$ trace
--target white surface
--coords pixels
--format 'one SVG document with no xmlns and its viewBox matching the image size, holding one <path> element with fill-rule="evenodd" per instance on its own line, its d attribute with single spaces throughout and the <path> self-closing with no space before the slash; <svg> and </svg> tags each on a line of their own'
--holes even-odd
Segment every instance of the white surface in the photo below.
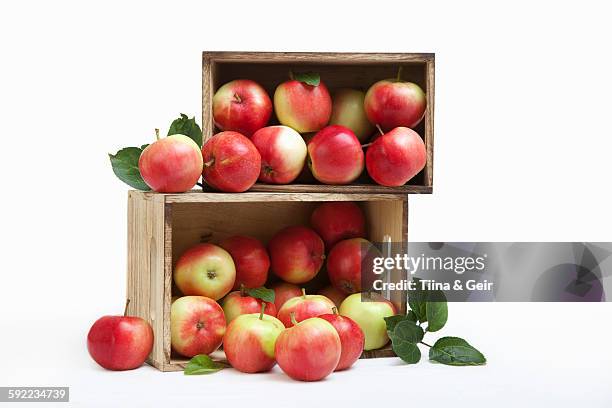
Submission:
<svg viewBox="0 0 612 408">
<path fill-rule="evenodd" d="M 452 305 L 450 326 L 444 333 L 464 336 L 485 352 L 491 363 L 481 368 L 458 368 L 429 365 L 399 366 L 394 360 L 362 361 L 356 369 L 315 384 L 292 383 L 277 374 L 248 376 L 225 372 L 213 376 L 188 378 L 144 368 L 128 373 L 103 372 L 88 359 L 84 344 L 89 325 L 99 316 L 122 311 L 125 288 L 126 187 L 114 178 L 105 153 L 151 141 L 155 126 L 164 130 L 180 111 L 199 118 L 201 106 L 201 50 L 436 51 L 435 164 L 435 194 L 411 197 L 410 235 L 416 241 L 610 241 L 610 176 L 612 172 L 609 97 L 612 93 L 609 11 L 603 2 L 511 2 L 506 5 L 490 2 L 351 2 L 313 1 L 297 3 L 279 2 L 173 2 L 165 6 L 152 2 L 1 2 L 0 11 L 1 62 L 0 67 L 0 129 L 2 133 L 2 267 L 0 385 L 70 385 L 73 404 L 109 406 L 113 400 L 125 405 L 161 405 L 171 397 L 175 405 L 203 405 L 222 397 L 230 407 L 240 403 L 271 406 L 308 405 L 309 401 L 356 400 L 354 406 L 384 403 L 481 406 L 502 405 L 610 406 L 610 304 L 502 304 Z"/>
</svg>

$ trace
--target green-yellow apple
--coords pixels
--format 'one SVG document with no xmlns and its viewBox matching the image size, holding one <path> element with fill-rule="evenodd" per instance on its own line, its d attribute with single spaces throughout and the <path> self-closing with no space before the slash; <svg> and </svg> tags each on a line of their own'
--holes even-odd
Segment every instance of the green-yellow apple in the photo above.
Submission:
<svg viewBox="0 0 612 408">
<path fill-rule="evenodd" d="M 332 104 L 331 98 L 327 88 L 322 81 L 315 86 L 300 81 L 292 79 L 281 84 L 276 89 L 274 95 L 274 108 L 277 117 L 280 123 L 290 127 L 300 133 L 315 132 L 326 126 L 331 116 Z"/>
<path fill-rule="evenodd" d="M 210 354 L 220 346 L 226 330 L 226 323 L 223 310 L 219 304 L 210 298 L 199 296 L 184 296 L 173 302 L 171 306 L 170 319 L 171 343 L 173 349 L 180 354 L 187 357 L 192 357 L 199 354 Z"/>
<path fill-rule="evenodd" d="M 348 317 L 355 321 L 363 331 L 365 336 L 365 343 L 364 350 L 371 350 L 383 347 L 389 340 L 387 333 L 385 318 L 397 314 L 395 306 L 380 295 L 374 293 L 370 294 L 363 294 L 370 299 L 362 301 L 362 294 L 357 293 L 349 296 L 343 301 L 339 309 L 340 315 Z"/>
<path fill-rule="evenodd" d="M 286 327 L 290 327 L 293 325 L 292 321 L 295 320 L 300 322 L 309 318 L 316 317 L 320 315 L 332 313 L 335 304 L 331 300 L 324 296 L 320 295 L 306 295 L 305 290 L 302 290 L 302 295 L 298 297 L 293 298 L 286 301 L 277 313 L 277 317 Z M 294 319 L 290 318 L 294 315 Z"/>
<path fill-rule="evenodd" d="M 288 184 L 295 180 L 300 174 L 305 164 L 307 153 L 307 149 L 306 144 L 300 134 L 288 126 L 270 126 L 260 129 L 254 133 L 251 140 L 261 155 L 261 171 L 259 176 L 259 180 L 265 183 L 280 184 Z"/>
<path fill-rule="evenodd" d="M 186 251 L 179 259 L 175 267 L 174 274 L 174 280 L 179 290 L 185 295 L 197 295 L 209 297 L 215 300 L 220 299 L 228 293 L 233 287 L 236 275 L 235 265 L 231 256 L 227 251 L 216 245 L 208 243 L 203 243 L 195 246 Z"/>
<path fill-rule="evenodd" d="M 284 329 L 283 325 L 279 320 L 272 316 L 264 314 L 263 310 L 259 313 L 241 315 L 232 321 L 227 328 L 223 341 L 224 351 L 229 363 L 237 370 L 248 373 L 262 372 L 270 370 L 276 364 L 275 355 L 275 345 L 278 337 Z"/>
<path fill-rule="evenodd" d="M 333 94 L 332 115 L 329 124 L 345 126 L 354 132 L 360 142 L 365 143 L 373 132 L 374 127 L 367 117 L 364 108 L 364 103 L 365 93 L 360 90 L 343 88 L 338 90 Z"/>
</svg>

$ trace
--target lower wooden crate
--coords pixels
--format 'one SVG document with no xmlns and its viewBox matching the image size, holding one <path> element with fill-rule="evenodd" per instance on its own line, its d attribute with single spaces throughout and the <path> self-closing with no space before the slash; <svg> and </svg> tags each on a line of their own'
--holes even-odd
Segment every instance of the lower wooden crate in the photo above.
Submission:
<svg viewBox="0 0 612 408">
<path fill-rule="evenodd" d="M 279 229 L 292 225 L 308 225 L 310 215 L 315 207 L 324 201 L 353 201 L 358 203 L 366 215 L 368 236 L 371 241 L 381 241 L 385 235 L 389 235 L 393 242 L 407 242 L 407 224 L 408 208 L 407 195 L 391 194 L 279 193 L 250 192 L 240 194 L 208 193 L 197 191 L 180 194 L 162 194 L 134 191 L 130 191 L 128 198 L 128 270 L 127 297 L 131 300 L 128 312 L 143 318 L 151 323 L 155 334 L 154 346 L 147 362 L 163 371 L 173 371 L 182 370 L 187 359 L 172 353 L 170 342 L 170 308 L 173 291 L 172 273 L 174 265 L 180 255 L 191 246 L 203 241 L 217 242 L 231 235 L 240 234 L 251 235 L 266 243 Z M 388 357 L 394 355 L 390 347 L 364 352 L 362 358 Z M 391 299 L 402 313 L 406 311 L 406 295 L 395 293 Z M 407 278 L 397 271 L 392 271 L 391 280 L 396 281 Z M 321 276 L 317 281 L 321 285 L 325 283 L 326 276 Z"/>
</svg>

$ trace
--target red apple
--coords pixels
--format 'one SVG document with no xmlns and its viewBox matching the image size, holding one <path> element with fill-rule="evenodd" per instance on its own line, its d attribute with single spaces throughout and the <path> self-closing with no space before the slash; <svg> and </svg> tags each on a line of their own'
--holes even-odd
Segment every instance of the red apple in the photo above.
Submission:
<svg viewBox="0 0 612 408">
<path fill-rule="evenodd" d="M 246 236 L 232 236 L 222 241 L 219 246 L 229 252 L 234 262 L 236 270 L 236 276 L 233 288 L 234 290 L 239 289 L 242 284 L 248 288 L 255 288 L 263 286 L 267 280 L 270 261 L 266 248 L 260 241 L 252 237 Z"/>
<path fill-rule="evenodd" d="M 389 79 L 379 81 L 372 85 L 368 90 L 365 97 L 364 104 L 365 111 L 368 118 L 371 123 L 380 125 L 383 130 L 387 131 L 397 127 L 407 127 L 411 128 L 417 125 L 421 121 L 424 116 L 426 108 L 426 96 L 422 89 L 416 84 L 409 82 L 404 82 L 398 79 Z"/>
<path fill-rule="evenodd" d="M 377 248 L 370 242 L 362 238 L 353 238 L 338 242 L 332 249 L 328 255 L 326 266 L 330 281 L 334 287 L 346 294 L 350 294 L 362 291 L 362 284 L 367 278 L 368 282 L 374 276 L 372 271 L 374 258 L 382 256 Z"/>
<path fill-rule="evenodd" d="M 323 319 L 314 317 L 295 324 L 293 327 L 285 329 L 277 338 L 275 346 L 275 354 L 279 367 L 290 377 L 296 380 L 307 381 L 318 381 L 332 373 L 337 366 L 341 355 L 341 342 L 337 331 L 330 323 Z"/>
<path fill-rule="evenodd" d="M 262 309 L 261 313 L 251 314 L 245 314 L 237 317 L 227 328 L 223 341 L 224 351 L 229 363 L 236 369 L 242 372 L 251 373 L 262 372 L 270 370 L 275 364 L 275 345 L 278 337 L 284 329 L 283 324 L 275 317 L 264 314 Z"/>
<path fill-rule="evenodd" d="M 111 370 L 130 370 L 141 366 L 152 350 L 154 337 L 152 329 L 148 322 L 139 317 L 127 316 L 127 304 L 126 311 L 123 316 L 104 316 L 97 320 L 90 329 L 87 338 L 87 347 L 90 355 L 101 367 Z"/>
<path fill-rule="evenodd" d="M 329 121 L 332 109 L 332 101 L 327 88 L 322 81 L 316 86 L 308 85 L 307 83 L 292 79 L 281 84 L 276 89 L 274 95 L 274 108 L 278 119 L 281 124 L 288 126 L 300 133 L 304 133 L 317 131 L 324 127 Z"/>
<path fill-rule="evenodd" d="M 269 126 L 259 130 L 252 136 L 251 140 L 261 155 L 261 171 L 259 176 L 259 180 L 266 183 L 279 184 L 288 184 L 295 180 L 300 174 L 305 164 L 307 152 L 306 144 L 300 134 L 291 128 L 286 126 Z"/>
<path fill-rule="evenodd" d="M 216 350 L 221 344 L 226 330 L 226 323 L 223 310 L 219 304 L 212 299 L 202 296 L 184 296 L 173 302 L 171 306 L 170 318 L 171 344 L 173 349 L 180 354 L 187 357 L 192 357 L 199 354 L 209 354 Z"/>
<path fill-rule="evenodd" d="M 220 129 L 224 131 L 235 131 L 249 137 L 255 132 L 266 125 L 269 120 L 272 113 L 272 103 L 266 91 L 258 84 L 251 80 L 239 79 L 228 82 L 218 89 L 213 97 L 213 116 L 215 125 Z"/>
<path fill-rule="evenodd" d="M 364 350 L 371 350 L 381 348 L 389 341 L 384 318 L 398 314 L 394 305 L 380 295 L 375 293 L 367 294 L 356 293 L 349 296 L 343 301 L 339 310 L 340 314 L 350 318 L 357 323 L 362 330 L 365 336 L 365 341 Z M 368 299 L 362 301 L 362 295 Z"/>
<path fill-rule="evenodd" d="M 276 310 L 278 311 L 286 301 L 294 297 L 298 297 L 302 295 L 302 289 L 296 285 L 284 282 L 279 282 L 271 286 L 271 288 L 275 293 L 275 302 Z"/>
<path fill-rule="evenodd" d="M 319 290 L 317 294 L 327 297 L 329 299 L 338 307 L 340 306 L 342 302 L 347 296 L 345 293 L 337 289 L 334 286 L 330 285 Z"/>
<path fill-rule="evenodd" d="M 283 323 L 285 327 L 289 327 L 293 326 L 291 315 L 293 315 L 296 321 L 300 322 L 309 318 L 316 317 L 320 315 L 332 313 L 332 311 L 335 306 L 332 301 L 324 296 L 318 295 L 306 295 L 305 290 L 302 290 L 302 295 L 291 299 L 287 300 L 280 309 L 277 314 L 277 318 Z"/>
<path fill-rule="evenodd" d="M 349 184 L 359 177 L 363 170 L 364 166 L 364 154 L 360 142 L 352 131 L 344 126 L 333 125 L 326 127 L 318 132 L 309 142 L 307 146 L 308 150 L 308 162 L 313 175 L 317 180 L 325 184 Z"/>
<path fill-rule="evenodd" d="M 333 313 L 319 316 L 321 318 L 331 323 L 339 334 L 341 345 L 341 356 L 335 371 L 338 371 L 346 369 L 353 365 L 360 357 L 363 351 L 365 342 L 365 336 L 358 324 L 348 317 L 342 316 L 338 314 L 338 309 L 335 307 Z"/>
<path fill-rule="evenodd" d="M 141 153 L 138 164 L 140 174 L 147 185 L 156 192 L 165 193 L 178 193 L 188 191 L 194 187 L 202 173 L 203 161 L 199 146 L 189 137 L 177 134 L 160 139 L 146 147 Z"/>
<path fill-rule="evenodd" d="M 312 227 L 321 237 L 325 243 L 325 247 L 329 250 L 338 242 L 345 239 L 362 237 L 366 237 L 365 220 L 364 214 L 357 204 L 350 202 L 328 202 L 320 205 L 314 210 L 311 216 L 310 223 Z"/>
<path fill-rule="evenodd" d="M 203 177 L 207 184 L 217 190 L 228 192 L 242 192 L 248 190 L 257 180 L 261 166 L 261 156 L 251 141 L 240 133 L 226 130 L 215 135 L 206 142 L 202 149 L 202 154 L 204 162 Z"/>
<path fill-rule="evenodd" d="M 365 115 L 364 104 L 365 93 L 361 91 L 353 89 L 339 89 L 334 93 L 333 97 L 332 114 L 330 120 L 330 125 L 340 125 L 348 128 L 355 133 L 360 142 L 364 142 L 369 138 L 375 128 Z"/>
<path fill-rule="evenodd" d="M 245 291 L 242 291 L 235 291 L 228 294 L 223 301 L 223 308 L 227 324 L 228 324 L 241 315 L 259 312 L 262 307 L 262 303 L 266 303 L 265 313 L 276 318 L 277 311 L 274 303 L 269 303 L 251 296 L 247 295 Z"/>
<path fill-rule="evenodd" d="M 415 176 L 425 167 L 427 156 L 425 145 L 421 137 L 414 130 L 404 127 L 398 127 L 379 137 L 368 147 L 366 154 L 366 165 L 368 173 L 373 180 L 377 183 L 386 186 L 399 186 L 403 185 Z"/>
<path fill-rule="evenodd" d="M 174 280 L 179 290 L 186 295 L 197 295 L 209 297 L 215 300 L 220 299 L 228 293 L 233 287 L 236 275 L 235 265 L 229 253 L 221 247 L 207 243 L 203 243 L 195 246 L 186 251 L 178 260 L 174 272 Z"/>
<path fill-rule="evenodd" d="M 271 260 L 271 268 L 273 273 L 286 282 L 297 284 L 308 282 L 316 276 L 322 266 L 325 255 L 324 244 L 321 238 L 310 228 L 299 226 L 287 227 L 277 233 L 269 242 L 268 247 Z"/>
</svg>

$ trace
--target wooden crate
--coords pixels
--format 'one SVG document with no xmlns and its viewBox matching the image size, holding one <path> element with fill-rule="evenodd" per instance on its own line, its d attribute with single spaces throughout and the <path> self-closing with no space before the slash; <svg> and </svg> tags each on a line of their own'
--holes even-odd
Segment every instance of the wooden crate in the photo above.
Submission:
<svg viewBox="0 0 612 408">
<path fill-rule="evenodd" d="M 170 334 L 170 308 L 173 291 L 173 265 L 184 251 L 204 239 L 215 243 L 233 234 L 244 234 L 256 237 L 266 242 L 281 228 L 291 225 L 307 225 L 312 211 L 322 201 L 356 201 L 364 211 L 367 221 L 368 238 L 372 241 L 381 241 L 386 233 L 390 235 L 393 242 L 407 242 L 407 195 L 379 194 L 358 194 L 316 193 L 304 194 L 250 192 L 239 194 L 192 192 L 181 194 L 163 194 L 135 191 L 130 191 L 128 198 L 128 270 L 127 297 L 131 300 L 128 312 L 146 319 L 153 327 L 155 338 L 154 346 L 147 362 L 163 371 L 182 370 L 187 360 L 171 353 Z M 363 357 L 375 357 L 392 356 L 393 352 L 388 348 L 364 353 Z M 406 311 L 406 295 L 396 295 L 391 299 L 402 313 Z M 390 278 L 395 282 L 407 278 L 395 271 Z"/>
<path fill-rule="evenodd" d="M 256 183 L 250 191 L 269 192 L 375 193 L 431 193 L 433 186 L 434 107 L 434 71 L 435 55 L 428 53 L 288 53 L 266 52 L 203 52 L 203 61 L 202 128 L 205 141 L 219 130 L 215 128 L 212 112 L 212 99 L 215 92 L 220 86 L 234 79 L 251 79 L 262 85 L 272 98 L 276 86 L 288 79 L 288 71 L 314 71 L 321 74 L 321 78 L 331 91 L 341 87 L 359 88 L 365 91 L 378 80 L 396 77 L 399 67 L 402 66 L 402 79 L 418 84 L 426 92 L 427 104 L 425 117 L 415 129 L 424 139 L 427 153 L 427 162 L 424 169 L 404 186 L 398 187 L 387 187 L 376 184 L 368 177 L 366 171 L 354 184 L 343 186 L 334 186 L 319 184 L 302 184 L 276 185 Z M 274 114 L 270 124 L 278 124 Z"/>
</svg>

